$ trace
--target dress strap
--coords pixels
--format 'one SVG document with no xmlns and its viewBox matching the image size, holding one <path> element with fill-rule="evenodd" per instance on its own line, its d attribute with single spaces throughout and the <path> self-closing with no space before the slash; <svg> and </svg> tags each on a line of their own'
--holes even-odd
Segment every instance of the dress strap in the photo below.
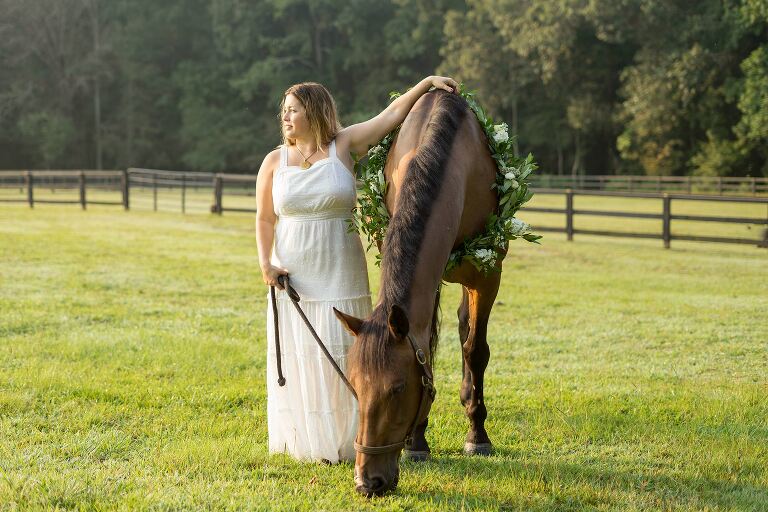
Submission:
<svg viewBox="0 0 768 512">
<path fill-rule="evenodd" d="M 336 158 L 336 153 L 335 138 L 331 143 L 329 147 L 329 157 L 332 158 Z"/>
<path fill-rule="evenodd" d="M 286 167 L 287 165 L 288 154 L 287 149 L 287 147 L 284 143 L 281 147 L 280 158 L 280 167 Z"/>
</svg>

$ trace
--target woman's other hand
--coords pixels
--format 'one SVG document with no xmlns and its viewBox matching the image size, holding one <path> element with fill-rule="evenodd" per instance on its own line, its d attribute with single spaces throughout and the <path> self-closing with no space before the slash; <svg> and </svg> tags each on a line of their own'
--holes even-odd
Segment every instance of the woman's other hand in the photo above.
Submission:
<svg viewBox="0 0 768 512">
<path fill-rule="evenodd" d="M 262 269 L 262 275 L 264 283 L 269 286 L 273 286 L 280 290 L 284 289 L 282 285 L 278 281 L 278 277 L 282 275 L 288 275 L 288 271 L 282 268 L 270 264 L 266 264 Z"/>
<path fill-rule="evenodd" d="M 449 92 L 458 92 L 458 83 L 453 79 L 449 77 L 435 76 L 430 76 L 431 85 L 437 89 L 441 89 L 445 90 Z"/>
</svg>

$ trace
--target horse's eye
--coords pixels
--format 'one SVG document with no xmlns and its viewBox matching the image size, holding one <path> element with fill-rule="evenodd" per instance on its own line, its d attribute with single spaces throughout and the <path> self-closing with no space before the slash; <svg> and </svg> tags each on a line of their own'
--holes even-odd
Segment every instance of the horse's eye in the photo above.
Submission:
<svg viewBox="0 0 768 512">
<path fill-rule="evenodd" d="M 403 392 L 406 388 L 406 384 L 405 383 L 401 383 L 393 387 L 391 391 L 392 395 L 396 395 Z"/>
</svg>

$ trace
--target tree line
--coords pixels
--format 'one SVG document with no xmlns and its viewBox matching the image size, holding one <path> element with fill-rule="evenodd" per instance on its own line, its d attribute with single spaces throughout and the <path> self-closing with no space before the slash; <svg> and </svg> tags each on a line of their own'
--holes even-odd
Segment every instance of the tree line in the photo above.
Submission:
<svg viewBox="0 0 768 512">
<path fill-rule="evenodd" d="M 428 74 L 449 74 L 476 92 L 493 118 L 507 121 L 520 153 L 533 152 L 543 171 L 558 174 L 608 174 L 768 176 L 768 0 L 298 0 L 0 0 L 0 168 L 124 168 L 129 166 L 184 170 L 254 172 L 267 152 L 279 143 L 278 107 L 284 89 L 300 81 L 323 82 L 335 96 L 344 125 L 372 117 L 386 105 L 389 91 L 403 90 Z"/>
</svg>

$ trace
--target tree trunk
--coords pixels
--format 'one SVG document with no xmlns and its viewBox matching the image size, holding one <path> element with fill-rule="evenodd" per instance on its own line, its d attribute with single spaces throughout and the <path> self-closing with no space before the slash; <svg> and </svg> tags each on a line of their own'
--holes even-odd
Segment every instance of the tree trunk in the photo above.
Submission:
<svg viewBox="0 0 768 512">
<path fill-rule="evenodd" d="M 515 156 L 519 156 L 518 135 L 518 101 L 517 96 L 514 96 L 512 104 L 512 122 L 513 144 L 513 150 Z"/>
<path fill-rule="evenodd" d="M 93 48 L 96 65 L 96 70 L 94 74 L 94 134 L 95 154 L 96 168 L 102 170 L 101 106 L 99 70 L 101 62 L 100 39 L 100 24 L 98 6 L 98 0 L 94 0 L 88 3 L 88 10 L 91 20 L 93 39 Z"/>
<path fill-rule="evenodd" d="M 574 158 L 571 171 L 572 176 L 574 180 L 581 170 L 581 161 L 582 157 L 581 138 L 578 130 L 575 135 L 575 151 Z"/>
</svg>

